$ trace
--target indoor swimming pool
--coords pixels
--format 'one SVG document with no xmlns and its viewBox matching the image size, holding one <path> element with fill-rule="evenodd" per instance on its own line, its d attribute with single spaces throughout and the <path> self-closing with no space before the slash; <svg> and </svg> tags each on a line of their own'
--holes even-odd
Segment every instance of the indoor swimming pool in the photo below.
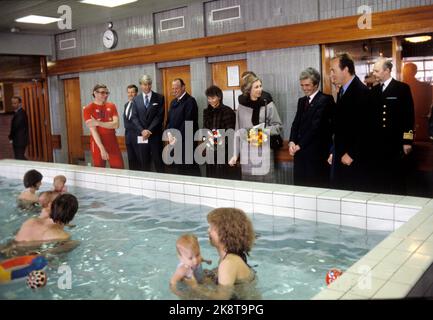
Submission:
<svg viewBox="0 0 433 320">
<path fill-rule="evenodd" d="M 44 289 L 30 290 L 23 281 L 0 285 L 0 299 L 179 299 L 169 290 L 169 280 L 178 263 L 175 245 L 177 237 L 185 232 L 198 235 L 203 257 L 212 260 L 212 266 L 203 264 L 204 269 L 217 267 L 218 256 L 208 240 L 206 215 L 212 208 L 207 206 L 176 203 L 165 200 L 69 186 L 69 192 L 77 196 L 80 206 L 73 223 L 77 227 L 65 229 L 81 244 L 71 252 L 61 254 L 51 259 L 47 268 L 48 282 Z M 262 299 L 310 299 L 326 287 L 325 277 L 329 269 L 338 268 L 344 272 L 388 235 L 389 231 L 373 231 L 283 217 L 250 213 L 258 238 L 248 261 L 256 270 L 258 278 L 256 288 Z M 4 244 L 11 240 L 23 221 L 33 214 L 16 209 L 15 198 L 23 188 L 20 180 L 0 177 L 0 244 Z M 59 281 L 63 275 L 61 266 L 69 266 L 71 273 L 71 289 L 60 288 Z M 52 186 L 47 183 L 42 185 L 40 192 Z"/>
</svg>

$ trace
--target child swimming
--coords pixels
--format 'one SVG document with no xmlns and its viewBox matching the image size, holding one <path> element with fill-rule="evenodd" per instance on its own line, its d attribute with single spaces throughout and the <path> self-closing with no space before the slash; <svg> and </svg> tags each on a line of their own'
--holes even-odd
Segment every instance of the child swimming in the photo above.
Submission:
<svg viewBox="0 0 433 320">
<path fill-rule="evenodd" d="M 42 192 L 39 196 L 39 203 L 42 209 L 41 214 L 40 212 L 39 218 L 43 219 L 46 218 L 50 218 L 51 206 L 52 202 L 56 199 L 56 197 L 60 195 L 60 193 L 55 191 L 44 191 L 46 192 Z"/>
<path fill-rule="evenodd" d="M 176 242 L 177 253 L 180 261 L 175 272 L 170 281 L 170 285 L 172 290 L 176 292 L 177 282 L 183 281 L 192 286 L 197 285 L 197 283 L 202 283 L 204 279 L 204 273 L 201 264 L 202 262 L 206 262 L 207 264 L 211 264 L 211 261 L 203 259 L 200 252 L 200 248 L 197 237 L 191 234 L 185 234 L 180 236 Z"/>
<path fill-rule="evenodd" d="M 31 209 L 40 202 L 36 192 L 40 187 L 42 183 L 42 179 L 43 177 L 41 173 L 36 170 L 30 170 L 25 173 L 23 180 L 24 185 L 26 189 L 18 196 L 17 201 L 17 206 L 22 209 Z"/>
<path fill-rule="evenodd" d="M 64 193 L 67 192 L 67 189 L 65 185 L 67 180 L 65 176 L 63 175 L 58 175 L 54 177 L 53 184 L 54 189 L 53 190 L 60 193 Z"/>
</svg>

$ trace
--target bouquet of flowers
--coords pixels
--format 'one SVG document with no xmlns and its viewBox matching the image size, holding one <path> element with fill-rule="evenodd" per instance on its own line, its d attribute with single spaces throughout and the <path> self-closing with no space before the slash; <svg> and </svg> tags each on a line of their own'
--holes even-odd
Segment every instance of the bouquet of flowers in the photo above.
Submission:
<svg viewBox="0 0 433 320">
<path fill-rule="evenodd" d="M 268 141 L 268 136 L 264 131 L 262 126 L 258 125 L 248 130 L 248 133 L 247 140 L 251 146 L 252 145 L 258 147 L 262 146 L 264 142 Z"/>
<path fill-rule="evenodd" d="M 203 137 L 203 141 L 206 141 L 206 146 L 209 148 L 213 149 L 217 148 L 218 145 L 222 145 L 222 141 L 221 136 L 222 136 L 218 129 L 213 129 L 209 132 L 208 130 L 208 137 Z"/>
</svg>

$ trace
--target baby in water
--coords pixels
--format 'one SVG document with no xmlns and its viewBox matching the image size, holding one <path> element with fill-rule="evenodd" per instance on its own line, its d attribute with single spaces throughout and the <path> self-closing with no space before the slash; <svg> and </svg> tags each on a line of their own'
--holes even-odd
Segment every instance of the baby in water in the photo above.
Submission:
<svg viewBox="0 0 433 320">
<path fill-rule="evenodd" d="M 201 255 L 199 243 L 197 237 L 191 234 L 186 234 L 179 237 L 176 244 L 177 253 L 180 261 L 174 274 L 171 279 L 170 284 L 173 291 L 177 291 L 176 287 L 179 282 L 183 281 L 189 285 L 193 286 L 203 282 L 205 275 L 202 268 L 202 262 L 206 262 L 207 264 L 211 264 L 211 261 L 203 259 Z"/>
<path fill-rule="evenodd" d="M 51 205 L 52 203 L 60 193 L 55 191 L 45 191 L 40 194 L 39 199 L 39 203 L 42 209 L 41 214 L 40 212 L 39 218 L 43 219 L 46 218 L 50 218 L 51 209 Z"/>
<path fill-rule="evenodd" d="M 54 191 L 58 192 L 59 193 L 63 193 L 67 192 L 67 189 L 65 185 L 67 180 L 65 176 L 63 175 L 58 175 L 54 177 L 53 183 Z"/>
</svg>

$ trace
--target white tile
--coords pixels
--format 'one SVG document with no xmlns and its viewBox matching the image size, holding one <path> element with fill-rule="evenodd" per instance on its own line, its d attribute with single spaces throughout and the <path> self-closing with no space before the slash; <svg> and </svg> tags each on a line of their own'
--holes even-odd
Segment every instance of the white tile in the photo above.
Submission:
<svg viewBox="0 0 433 320">
<path fill-rule="evenodd" d="M 414 252 L 419 248 L 422 243 L 422 241 L 418 241 L 410 239 L 405 239 L 394 249 L 404 251 Z"/>
<path fill-rule="evenodd" d="M 134 188 L 130 188 L 130 193 L 133 195 L 138 196 L 142 196 L 142 189 Z"/>
<path fill-rule="evenodd" d="M 328 288 L 326 288 L 312 298 L 312 300 L 336 300 L 340 298 L 340 297 L 344 295 L 344 292 L 335 290 L 332 290 Z"/>
<path fill-rule="evenodd" d="M 360 277 L 359 275 L 353 274 L 346 272 L 345 272 L 327 287 L 330 289 L 333 290 L 348 292 L 354 285 L 356 285 Z"/>
<path fill-rule="evenodd" d="M 206 206 L 214 208 L 218 207 L 217 206 L 217 202 L 216 198 L 213 198 L 201 197 L 201 204 L 202 206 Z"/>
<path fill-rule="evenodd" d="M 142 187 L 143 189 L 152 190 L 156 190 L 156 182 L 154 180 L 144 179 L 142 181 Z"/>
<path fill-rule="evenodd" d="M 393 231 L 394 226 L 394 222 L 391 220 L 384 220 L 371 218 L 367 218 L 367 228 L 368 230 L 385 231 Z"/>
<path fill-rule="evenodd" d="M 409 219 L 413 217 L 419 210 L 420 209 L 407 208 L 399 207 L 395 207 L 395 220 L 402 221 L 409 221 Z"/>
<path fill-rule="evenodd" d="M 254 213 L 258 213 L 268 215 L 273 215 L 273 209 L 272 205 L 266 205 L 262 204 L 254 203 Z"/>
<path fill-rule="evenodd" d="M 200 196 L 200 189 L 198 185 L 189 184 L 185 184 L 184 186 L 184 190 L 185 194 L 196 196 Z"/>
<path fill-rule="evenodd" d="M 359 260 L 349 268 L 346 272 L 349 272 L 353 274 L 366 275 L 369 273 L 371 273 L 373 268 L 377 265 L 378 265 L 380 261 L 372 259 L 363 258 Z"/>
<path fill-rule="evenodd" d="M 358 282 L 349 292 L 356 295 L 363 296 L 366 298 L 370 298 L 376 294 L 385 283 L 386 281 L 381 279 L 375 278 L 369 275 L 363 277 L 361 277 Z"/>
<path fill-rule="evenodd" d="M 405 298 L 412 288 L 414 286 L 410 285 L 406 285 L 398 283 L 392 282 L 388 282 L 384 284 L 384 285 L 373 297 L 373 299 L 401 299 Z"/>
<path fill-rule="evenodd" d="M 254 204 L 260 204 L 272 206 L 273 202 L 273 195 L 271 192 L 267 193 L 263 192 L 254 192 L 253 195 L 253 200 Z"/>
<path fill-rule="evenodd" d="M 360 192 L 352 192 L 352 193 L 348 195 L 343 197 L 343 201 L 358 202 L 365 203 L 369 200 L 376 196 L 377 194 L 372 193 Z"/>
<path fill-rule="evenodd" d="M 326 223 L 330 224 L 339 225 L 341 224 L 341 215 L 339 214 L 331 213 L 327 212 L 317 211 L 317 221 L 322 223 Z"/>
<path fill-rule="evenodd" d="M 129 185 L 132 188 L 141 189 L 142 187 L 142 181 L 139 179 L 134 178 L 130 178 Z"/>
<path fill-rule="evenodd" d="M 118 186 L 130 187 L 129 186 L 129 178 L 125 177 L 118 177 L 117 182 Z"/>
<path fill-rule="evenodd" d="M 425 255 L 433 256 L 433 242 L 427 242 L 429 241 L 425 242 L 417 249 L 416 253 L 420 254 Z"/>
<path fill-rule="evenodd" d="M 320 199 L 319 197 L 317 200 L 317 210 L 320 211 L 334 213 L 339 213 L 341 212 L 341 208 L 340 201 L 336 200 Z"/>
<path fill-rule="evenodd" d="M 366 298 L 362 296 L 354 294 L 350 292 L 348 292 L 344 294 L 339 300 L 365 300 Z"/>
<path fill-rule="evenodd" d="M 117 177 L 113 175 L 107 175 L 106 178 L 106 183 L 110 185 L 116 185 L 117 187 Z M 81 179 L 77 179 L 75 180 L 79 180 Z"/>
<path fill-rule="evenodd" d="M 170 200 L 170 193 L 168 192 L 156 191 L 156 199 L 161 199 Z"/>
<path fill-rule="evenodd" d="M 190 204 L 200 205 L 201 204 L 200 199 L 200 197 L 189 195 L 185 195 L 185 203 Z"/>
<path fill-rule="evenodd" d="M 159 181 L 155 181 L 155 190 L 158 192 L 165 192 L 169 193 L 170 191 L 170 184 L 167 182 Z"/>
<path fill-rule="evenodd" d="M 81 172 L 77 172 L 76 175 L 76 180 L 81 181 L 85 181 L 85 174 Z"/>
<path fill-rule="evenodd" d="M 253 205 L 251 202 L 247 202 L 235 201 L 235 207 L 241 209 L 247 213 L 252 213 L 254 212 Z"/>
<path fill-rule="evenodd" d="M 383 262 L 380 262 L 373 268 L 371 272 L 372 276 L 379 279 L 388 280 L 398 271 L 401 266 L 402 265 L 381 261 Z"/>
<path fill-rule="evenodd" d="M 172 193 L 170 193 L 170 201 L 180 203 L 185 203 L 185 198 L 184 194 Z"/>
<path fill-rule="evenodd" d="M 273 212 L 274 216 L 277 216 L 294 218 L 294 208 L 282 207 L 277 206 L 273 206 Z"/>
<path fill-rule="evenodd" d="M 400 228 L 400 227 L 406 223 L 407 222 L 399 221 L 394 221 L 394 230 L 396 230 Z"/>
<path fill-rule="evenodd" d="M 294 196 L 285 194 L 277 193 L 274 192 L 273 197 L 273 205 L 276 206 L 282 207 L 293 208 L 294 206 Z"/>
<path fill-rule="evenodd" d="M 407 251 L 394 250 L 384 257 L 383 262 L 391 263 L 394 264 L 399 265 L 403 265 L 408 258 L 412 255 L 412 253 Z"/>
<path fill-rule="evenodd" d="M 398 237 L 391 235 L 387 237 L 378 244 L 378 247 L 390 249 L 394 249 L 404 240 L 402 237 Z"/>
<path fill-rule="evenodd" d="M 432 234 L 432 232 L 428 226 L 424 225 L 424 226 L 418 228 L 409 234 L 409 238 L 415 240 L 419 240 L 424 241 L 428 239 Z"/>
<path fill-rule="evenodd" d="M 394 208 L 393 206 L 379 205 L 368 203 L 367 206 L 367 217 L 372 218 L 374 218 L 386 220 L 394 220 Z"/>
<path fill-rule="evenodd" d="M 416 209 L 420 209 L 428 203 L 430 199 L 428 198 L 414 197 L 410 196 L 406 196 L 395 205 L 397 206 L 401 206 L 410 207 Z"/>
<path fill-rule="evenodd" d="M 342 201 L 341 204 L 341 213 L 343 214 L 361 216 L 366 217 L 367 211 L 367 203 L 348 201 Z"/>
<path fill-rule="evenodd" d="M 142 192 L 143 192 L 143 196 L 151 199 L 156 199 L 156 191 L 154 190 L 143 189 Z"/>
<path fill-rule="evenodd" d="M 416 267 L 412 266 L 403 266 L 392 276 L 391 281 L 393 282 L 405 284 L 414 286 L 419 279 L 421 278 L 425 271 L 421 268 Z"/>
<path fill-rule="evenodd" d="M 386 205 L 393 205 L 404 199 L 404 196 L 387 194 L 379 194 L 369 200 L 368 202 L 373 204 Z"/>
<path fill-rule="evenodd" d="M 170 193 L 184 194 L 184 185 L 185 184 L 176 182 L 176 183 L 173 182 L 169 184 L 169 187 Z"/>
<path fill-rule="evenodd" d="M 364 259 L 380 261 L 384 259 L 384 257 L 390 253 L 389 249 L 381 248 L 377 247 L 375 248 L 374 248 L 365 255 L 362 259 Z"/>
<path fill-rule="evenodd" d="M 253 201 L 253 192 L 251 191 L 240 190 L 236 190 L 234 191 L 235 195 L 235 201 L 243 202 L 247 202 L 252 203 Z"/>
<path fill-rule="evenodd" d="M 118 186 L 118 190 L 117 192 L 119 193 L 126 194 L 130 193 L 130 188 L 125 186 Z"/>
<path fill-rule="evenodd" d="M 366 218 L 364 217 L 355 216 L 347 215 L 343 214 L 342 216 L 341 214 L 341 225 L 344 226 L 353 227 L 355 228 L 366 229 Z"/>
<path fill-rule="evenodd" d="M 95 183 L 100 184 L 105 184 L 107 183 L 107 179 L 105 175 L 100 174 L 96 174 L 95 177 Z M 67 182 L 68 184 L 69 182 L 69 178 Z M 140 187 L 141 189 L 141 186 Z"/>
<path fill-rule="evenodd" d="M 317 221 L 317 212 L 314 210 L 308 210 L 295 208 L 295 219 L 305 220 L 312 221 Z"/>
<path fill-rule="evenodd" d="M 215 187 L 201 186 L 200 187 L 200 195 L 201 197 L 212 198 L 216 198 L 217 192 Z"/>
<path fill-rule="evenodd" d="M 423 269 L 423 270 L 427 270 L 433 262 L 433 257 L 428 255 L 422 255 L 418 253 L 414 253 L 406 260 L 404 265 L 409 266 L 417 267 Z"/>
<path fill-rule="evenodd" d="M 231 208 L 235 206 L 235 202 L 233 200 L 229 200 L 221 199 L 217 198 L 217 207 Z"/>
<path fill-rule="evenodd" d="M 295 196 L 294 198 L 295 208 L 299 209 L 312 210 L 317 210 L 317 207 L 316 198 L 310 197 Z"/>
<path fill-rule="evenodd" d="M 221 188 L 217 188 L 217 198 L 220 199 L 230 200 L 234 201 L 234 189 Z"/>
</svg>

